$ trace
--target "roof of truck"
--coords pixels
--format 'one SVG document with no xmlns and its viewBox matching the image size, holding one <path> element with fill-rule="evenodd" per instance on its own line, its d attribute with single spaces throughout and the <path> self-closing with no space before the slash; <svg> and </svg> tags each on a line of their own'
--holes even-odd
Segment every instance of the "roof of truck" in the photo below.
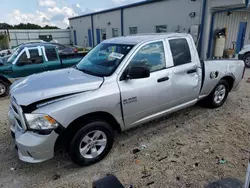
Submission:
<svg viewBox="0 0 250 188">
<path fill-rule="evenodd" d="M 186 37 L 189 35 L 185 33 L 155 33 L 153 34 L 141 34 L 128 36 L 118 37 L 110 39 L 105 40 L 104 42 L 107 43 L 124 44 L 135 45 L 139 43 L 148 41 L 152 40 L 156 40 L 168 38 L 175 37 Z"/>
<path fill-rule="evenodd" d="M 42 43 L 37 42 L 39 43 L 24 44 L 19 45 L 24 48 L 25 47 L 30 47 L 28 48 L 32 47 L 43 46 L 48 47 L 46 46 L 50 47 L 54 47 L 54 45 L 50 43 L 40 42 Z"/>
</svg>

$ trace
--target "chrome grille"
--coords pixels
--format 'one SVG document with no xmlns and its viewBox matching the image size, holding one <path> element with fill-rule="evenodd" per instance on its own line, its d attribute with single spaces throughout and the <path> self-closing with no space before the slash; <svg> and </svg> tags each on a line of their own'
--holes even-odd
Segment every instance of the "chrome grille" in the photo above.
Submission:
<svg viewBox="0 0 250 188">
<path fill-rule="evenodd" d="M 10 107 L 12 110 L 14 117 L 16 121 L 16 123 L 20 130 L 21 129 L 26 130 L 26 125 L 24 119 L 24 117 L 22 109 L 17 103 L 14 97 L 11 97 L 10 103 Z"/>
<path fill-rule="evenodd" d="M 17 113 L 18 113 L 18 111 L 14 105 L 12 105 L 13 110 Z"/>
</svg>

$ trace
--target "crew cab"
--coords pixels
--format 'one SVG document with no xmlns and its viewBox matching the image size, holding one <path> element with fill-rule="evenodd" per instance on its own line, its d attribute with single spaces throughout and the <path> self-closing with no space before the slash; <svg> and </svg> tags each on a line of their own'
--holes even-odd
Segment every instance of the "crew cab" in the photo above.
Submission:
<svg viewBox="0 0 250 188">
<path fill-rule="evenodd" d="M 46 71 L 70 67 L 78 63 L 82 58 L 80 55 L 76 54 L 69 56 L 63 55 L 59 56 L 56 46 L 52 45 L 48 43 L 35 43 L 29 44 L 19 46 L 13 54 L 9 58 L 6 62 L 0 62 L 0 97 L 8 95 L 9 89 L 9 85 L 16 80 L 33 74 L 42 72 Z"/>
<path fill-rule="evenodd" d="M 67 147 L 72 160 L 77 164 L 82 166 L 98 162 L 108 154 L 112 147 L 114 139 L 114 132 L 123 131 L 168 114 L 195 104 L 200 100 L 209 107 L 216 108 L 221 106 L 226 100 L 229 92 L 235 90 L 239 85 L 244 74 L 244 62 L 240 60 L 216 60 L 200 61 L 195 44 L 191 36 L 187 34 L 170 33 L 170 34 L 131 36 L 114 38 L 102 42 L 93 49 L 73 68 L 36 74 L 15 82 L 10 91 L 11 95 L 9 117 L 11 124 L 11 131 L 15 141 L 20 159 L 27 162 L 34 163 L 45 161 L 53 157 L 55 148 L 63 143 Z"/>
</svg>

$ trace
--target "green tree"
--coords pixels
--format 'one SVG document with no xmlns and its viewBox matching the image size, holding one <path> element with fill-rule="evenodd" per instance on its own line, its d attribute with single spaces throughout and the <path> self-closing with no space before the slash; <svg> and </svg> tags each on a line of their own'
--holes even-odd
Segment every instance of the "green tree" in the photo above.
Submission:
<svg viewBox="0 0 250 188">
<path fill-rule="evenodd" d="M 0 23 L 0 29 L 59 29 L 59 28 L 55 26 L 51 26 L 47 25 L 43 27 L 40 26 L 36 24 L 29 23 L 23 24 L 25 23 L 21 23 L 17 25 L 15 25 L 13 26 L 6 23 Z"/>
</svg>

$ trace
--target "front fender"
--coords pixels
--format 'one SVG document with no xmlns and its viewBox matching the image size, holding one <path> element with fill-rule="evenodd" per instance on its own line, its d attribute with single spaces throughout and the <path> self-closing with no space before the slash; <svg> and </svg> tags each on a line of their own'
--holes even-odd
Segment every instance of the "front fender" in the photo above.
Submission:
<svg viewBox="0 0 250 188">
<path fill-rule="evenodd" d="M 0 66 L 0 76 L 5 78 L 6 79 L 12 78 L 12 66 L 10 65 L 2 65 L 4 66 Z"/>
<path fill-rule="evenodd" d="M 102 111 L 111 114 L 121 126 L 121 129 L 123 129 L 123 122 L 121 110 L 120 97 L 119 89 L 116 83 L 114 83 L 107 86 L 103 86 L 99 89 L 93 91 L 89 91 L 84 93 L 77 94 L 69 98 L 40 108 L 34 111 L 33 113 L 41 113 L 48 114 L 59 122 L 62 126 L 66 128 L 75 120 L 87 114 L 98 112 Z"/>
</svg>

